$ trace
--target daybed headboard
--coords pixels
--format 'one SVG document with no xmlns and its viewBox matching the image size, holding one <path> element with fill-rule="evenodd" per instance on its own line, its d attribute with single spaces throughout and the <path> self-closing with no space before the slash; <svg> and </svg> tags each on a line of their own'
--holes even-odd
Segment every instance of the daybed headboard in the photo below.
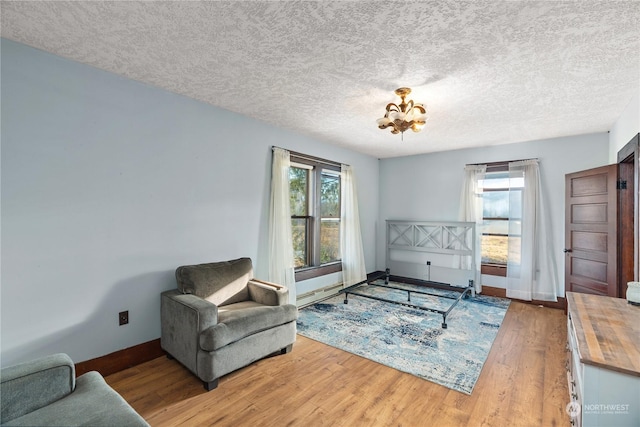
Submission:
<svg viewBox="0 0 640 427">
<path fill-rule="evenodd" d="M 476 227 L 474 222 L 442 222 L 420 221 L 386 220 L 386 267 L 390 269 L 392 275 L 445 283 L 455 286 L 465 287 L 469 285 L 469 280 L 473 280 L 477 287 L 479 278 L 476 271 Z"/>
</svg>

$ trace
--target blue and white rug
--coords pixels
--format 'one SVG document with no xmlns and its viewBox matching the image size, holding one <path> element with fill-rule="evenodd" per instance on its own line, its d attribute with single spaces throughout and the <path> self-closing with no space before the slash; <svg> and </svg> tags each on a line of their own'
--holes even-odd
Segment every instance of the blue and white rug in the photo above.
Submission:
<svg viewBox="0 0 640 427">
<path fill-rule="evenodd" d="M 447 329 L 442 329 L 442 315 L 440 314 L 352 295 L 348 296 L 348 304 L 343 304 L 345 295 L 341 294 L 301 309 L 297 323 L 298 333 L 304 336 L 467 394 L 471 394 L 511 301 L 502 298 L 479 296 L 462 299 L 447 317 Z M 365 293 L 399 301 L 406 301 L 406 292 L 365 285 L 358 288 L 358 292 Z M 442 298 L 412 294 L 411 304 L 446 309 L 453 300 Z M 402 283 L 392 283 L 395 286 L 418 290 L 426 288 Z M 429 292 L 460 295 L 454 292 L 434 290 L 429 288 Z"/>
</svg>

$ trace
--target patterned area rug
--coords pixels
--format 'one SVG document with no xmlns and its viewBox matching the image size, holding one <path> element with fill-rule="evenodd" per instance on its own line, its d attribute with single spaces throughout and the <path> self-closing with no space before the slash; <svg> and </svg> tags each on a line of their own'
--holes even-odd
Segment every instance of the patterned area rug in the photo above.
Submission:
<svg viewBox="0 0 640 427">
<path fill-rule="evenodd" d="M 299 310 L 298 334 L 439 384 L 463 393 L 471 394 L 509 305 L 509 300 L 495 297 L 478 296 L 462 299 L 447 317 L 448 329 L 442 329 L 442 315 L 426 311 L 352 295 L 348 296 L 348 304 L 343 304 L 345 295 L 341 294 Z M 407 293 L 363 284 L 357 291 L 402 302 L 406 301 Z M 449 299 L 412 294 L 412 304 L 446 309 L 453 301 Z M 394 282 L 394 286 L 417 290 L 426 288 Z M 430 292 L 453 295 L 459 293 L 428 288 Z"/>
</svg>

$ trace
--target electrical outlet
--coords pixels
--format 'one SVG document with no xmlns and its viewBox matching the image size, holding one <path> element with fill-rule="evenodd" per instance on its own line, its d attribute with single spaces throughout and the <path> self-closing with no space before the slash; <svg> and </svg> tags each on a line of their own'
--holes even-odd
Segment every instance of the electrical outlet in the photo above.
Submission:
<svg viewBox="0 0 640 427">
<path fill-rule="evenodd" d="M 118 316 L 119 320 L 119 324 L 120 326 L 125 325 L 129 323 L 129 315 L 128 311 L 122 311 L 124 312 L 120 312 Z"/>
</svg>

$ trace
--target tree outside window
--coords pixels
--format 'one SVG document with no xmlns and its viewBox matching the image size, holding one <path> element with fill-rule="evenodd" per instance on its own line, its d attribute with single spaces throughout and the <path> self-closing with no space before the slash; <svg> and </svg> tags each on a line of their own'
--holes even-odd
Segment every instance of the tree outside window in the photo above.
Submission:
<svg viewBox="0 0 640 427">
<path fill-rule="evenodd" d="M 320 209 L 321 215 L 320 250 L 320 263 L 323 264 L 340 261 L 340 177 L 339 173 L 324 170 L 321 175 L 321 188 Z"/>
<path fill-rule="evenodd" d="M 292 236 L 294 252 L 294 265 L 297 270 L 322 266 L 340 261 L 340 166 L 330 166 L 304 159 L 292 158 L 292 164 L 290 170 L 290 198 L 292 225 Z"/>
<path fill-rule="evenodd" d="M 292 221 L 292 236 L 294 256 L 294 268 L 309 267 L 308 254 L 308 240 L 310 218 L 309 213 L 309 187 L 310 170 L 306 168 L 292 166 L 289 173 L 290 189 L 290 202 Z"/>
</svg>

